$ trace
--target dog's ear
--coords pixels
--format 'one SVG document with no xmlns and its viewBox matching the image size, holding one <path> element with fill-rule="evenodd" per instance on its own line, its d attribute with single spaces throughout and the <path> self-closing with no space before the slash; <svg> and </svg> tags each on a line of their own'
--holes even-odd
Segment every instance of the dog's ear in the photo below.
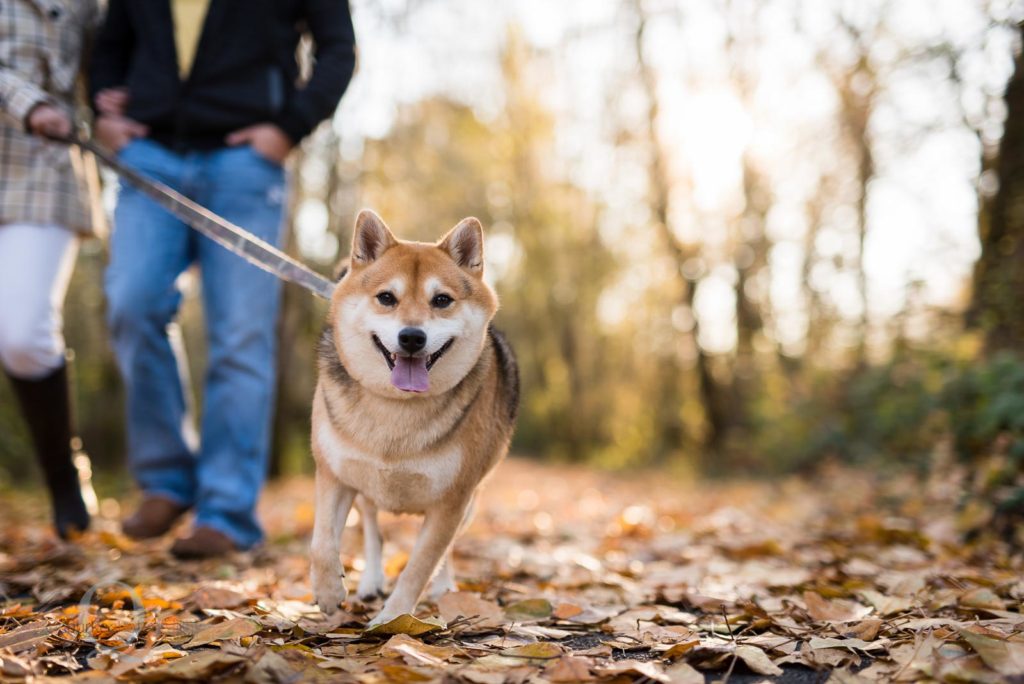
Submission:
<svg viewBox="0 0 1024 684">
<path fill-rule="evenodd" d="M 461 268 L 479 277 L 483 272 L 483 230 L 480 221 L 472 216 L 462 220 L 442 238 L 438 245 L 442 250 L 446 251 Z"/>
<path fill-rule="evenodd" d="M 352 266 L 368 265 L 380 257 L 389 248 L 396 245 L 398 241 L 384 222 L 376 213 L 368 209 L 363 209 L 357 217 L 352 240 L 351 259 Z"/>
</svg>

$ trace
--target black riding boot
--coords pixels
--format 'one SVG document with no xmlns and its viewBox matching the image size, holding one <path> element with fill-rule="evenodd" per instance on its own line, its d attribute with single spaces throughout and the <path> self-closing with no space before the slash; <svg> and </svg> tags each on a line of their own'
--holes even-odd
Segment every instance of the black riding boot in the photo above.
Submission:
<svg viewBox="0 0 1024 684">
<path fill-rule="evenodd" d="M 82 496 L 78 471 L 74 464 L 71 445 L 72 436 L 70 399 L 66 365 L 38 381 L 21 379 L 8 375 L 17 396 L 36 450 L 37 458 L 42 470 L 49 490 L 54 511 L 55 526 L 60 537 L 66 539 L 72 530 L 85 531 L 91 520 Z"/>
</svg>

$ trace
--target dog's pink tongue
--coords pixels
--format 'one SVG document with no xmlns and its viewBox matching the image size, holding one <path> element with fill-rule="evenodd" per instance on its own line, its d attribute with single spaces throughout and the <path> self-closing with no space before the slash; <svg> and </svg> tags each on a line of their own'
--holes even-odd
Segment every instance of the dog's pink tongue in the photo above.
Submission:
<svg viewBox="0 0 1024 684">
<path fill-rule="evenodd" d="M 409 357 L 398 355 L 395 359 L 395 365 L 392 371 L 392 383 L 397 389 L 413 392 L 426 392 L 429 388 L 429 380 L 425 357 Z"/>
</svg>

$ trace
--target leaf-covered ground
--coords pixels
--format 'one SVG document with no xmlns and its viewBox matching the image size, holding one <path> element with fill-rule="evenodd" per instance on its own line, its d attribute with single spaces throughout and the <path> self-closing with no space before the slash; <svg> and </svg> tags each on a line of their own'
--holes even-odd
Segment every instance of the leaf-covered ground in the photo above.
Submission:
<svg viewBox="0 0 1024 684">
<path fill-rule="evenodd" d="M 327 620 L 310 603 L 306 547 L 312 523 L 312 482 L 301 479 L 271 486 L 262 503 L 270 540 L 261 550 L 214 562 L 178 563 L 166 553 L 169 540 L 135 545 L 116 534 L 116 502 L 103 502 L 108 519 L 76 545 L 58 545 L 42 524 L 42 501 L 28 495 L 6 495 L 0 505 L 0 592 L 0 677 L 11 680 L 44 676 L 130 681 L 200 680 L 211 681 L 505 682 L 638 681 L 997 681 L 1024 681 L 1024 561 L 995 542 L 959 543 L 955 528 L 956 486 L 936 480 L 925 485 L 840 471 L 805 482 L 696 485 L 657 474 L 623 476 L 510 460 L 486 484 L 475 521 L 457 543 L 455 568 L 461 590 L 371 634 L 363 630 L 376 607 L 350 603 L 347 612 Z M 411 517 L 384 520 L 388 575 L 394 578 L 405 561 L 417 521 Z M 352 517 L 343 547 L 351 589 L 359 576 L 361 535 Z"/>
</svg>

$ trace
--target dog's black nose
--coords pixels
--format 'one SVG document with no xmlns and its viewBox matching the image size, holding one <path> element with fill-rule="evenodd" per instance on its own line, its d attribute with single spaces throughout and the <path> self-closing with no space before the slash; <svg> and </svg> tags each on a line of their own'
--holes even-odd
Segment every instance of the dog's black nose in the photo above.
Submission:
<svg viewBox="0 0 1024 684">
<path fill-rule="evenodd" d="M 421 351 L 426 345 L 427 339 L 427 335 L 422 329 L 410 327 L 401 329 L 398 335 L 399 344 L 402 350 L 410 354 Z"/>
</svg>

